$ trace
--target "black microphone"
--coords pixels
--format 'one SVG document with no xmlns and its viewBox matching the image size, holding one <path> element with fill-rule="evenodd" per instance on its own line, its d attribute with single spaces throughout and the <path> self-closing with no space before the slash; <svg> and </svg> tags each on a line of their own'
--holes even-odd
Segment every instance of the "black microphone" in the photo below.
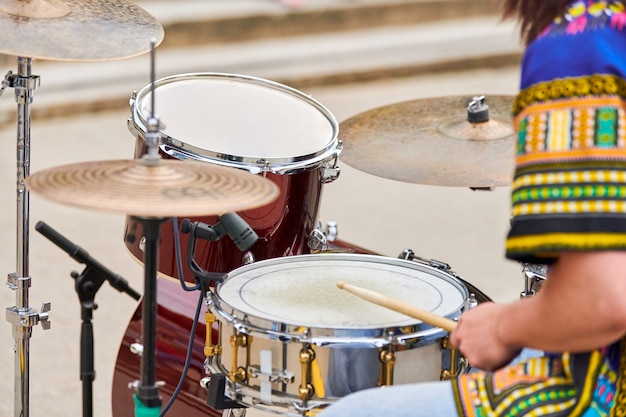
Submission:
<svg viewBox="0 0 626 417">
<path fill-rule="evenodd" d="M 83 249 L 79 246 L 74 244 L 51 227 L 42 221 L 39 221 L 34 228 L 78 262 L 92 268 L 103 276 L 115 288 L 121 292 L 125 292 L 136 300 L 140 299 L 141 295 L 129 286 L 128 282 L 122 277 L 114 273 L 92 257 Z"/>
<path fill-rule="evenodd" d="M 181 225 L 181 232 L 186 234 L 191 232 L 194 237 L 212 241 L 216 241 L 225 235 L 229 236 L 241 251 L 245 251 L 251 247 L 258 240 L 258 236 L 250 226 L 236 213 L 226 213 L 219 216 L 219 221 L 213 226 L 200 222 L 192 222 L 188 219 L 184 219 Z"/>
</svg>

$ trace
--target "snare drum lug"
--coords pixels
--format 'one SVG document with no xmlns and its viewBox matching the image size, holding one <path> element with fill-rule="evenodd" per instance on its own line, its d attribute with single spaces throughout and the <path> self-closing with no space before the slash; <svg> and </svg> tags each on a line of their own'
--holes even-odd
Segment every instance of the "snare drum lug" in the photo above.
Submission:
<svg viewBox="0 0 626 417">
<path fill-rule="evenodd" d="M 450 370 L 446 369 L 442 370 L 440 380 L 449 380 L 456 377 L 460 374 L 460 370 L 458 365 L 459 361 L 459 354 L 457 349 L 452 346 L 449 340 L 449 336 L 445 336 L 442 340 L 441 344 L 443 349 L 449 350 L 450 354 Z"/>
<path fill-rule="evenodd" d="M 222 351 L 222 345 L 214 345 L 212 341 L 212 324 L 218 320 L 215 315 L 208 311 L 205 313 L 206 331 L 206 337 L 205 342 L 204 353 L 206 357 L 211 357 L 221 355 Z M 221 323 L 218 322 L 218 333 L 221 333 Z"/>
<path fill-rule="evenodd" d="M 395 353 L 392 351 L 386 349 L 382 349 L 379 354 L 379 359 L 381 363 L 380 374 L 378 384 L 381 386 L 389 386 L 393 384 L 394 373 L 394 369 L 396 361 Z"/>
<path fill-rule="evenodd" d="M 229 378 L 236 382 L 245 382 L 248 378 L 246 368 L 249 368 L 250 354 L 249 345 L 253 338 L 245 334 L 241 333 L 230 336 L 230 343 L 232 350 L 232 363 L 231 370 L 229 373 Z M 242 367 L 238 366 L 238 347 L 242 347 L 246 348 L 246 366 Z"/>
<path fill-rule="evenodd" d="M 313 396 L 314 390 L 313 386 L 311 382 L 312 376 L 311 364 L 315 358 L 315 352 L 309 347 L 305 347 L 300 351 L 299 355 L 299 359 L 301 366 L 301 384 L 298 390 L 298 394 L 299 398 L 303 401 L 307 401 Z"/>
</svg>

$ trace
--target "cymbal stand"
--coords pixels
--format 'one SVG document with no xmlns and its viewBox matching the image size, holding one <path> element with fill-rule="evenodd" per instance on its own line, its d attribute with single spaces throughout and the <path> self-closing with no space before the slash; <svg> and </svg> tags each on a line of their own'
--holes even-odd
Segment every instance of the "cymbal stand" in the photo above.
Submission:
<svg viewBox="0 0 626 417">
<path fill-rule="evenodd" d="M 159 392 L 159 384 L 156 380 L 156 338 L 157 316 L 157 285 L 158 263 L 158 247 L 161 224 L 168 219 L 162 218 L 133 216 L 134 220 L 142 223 L 145 239 L 144 266 L 144 293 L 142 307 L 142 337 L 143 351 L 141 357 L 141 379 L 135 383 L 135 415 L 143 417 L 159 417 L 162 401 Z M 147 166 L 158 166 L 161 160 L 159 152 L 159 128 L 160 124 L 155 112 L 155 54 L 156 40 L 151 40 L 151 49 L 150 74 L 152 88 L 151 97 L 151 114 L 147 122 L 148 126 L 146 137 L 148 151 L 142 158 L 141 162 Z"/>
<path fill-rule="evenodd" d="M 136 395 L 136 416 L 159 417 L 162 401 L 159 392 L 159 384 L 156 380 L 156 343 L 157 297 L 158 249 L 160 226 L 166 219 L 156 218 L 134 218 L 142 223 L 145 239 L 144 270 L 144 293 L 142 307 L 142 339 L 143 351 L 141 357 L 141 379 L 135 383 Z"/>
<path fill-rule="evenodd" d="M 50 328 L 49 315 L 50 303 L 45 301 L 40 312 L 29 307 L 29 289 L 31 282 L 29 270 L 29 193 L 25 186 L 25 180 L 30 173 L 30 105 L 33 99 L 33 91 L 39 87 L 40 77 L 31 74 L 32 58 L 18 57 L 18 73 L 16 77 L 11 71 L 6 75 L 2 85 L 3 90 L 7 87 L 14 87 L 17 106 L 17 255 L 17 271 L 8 275 L 8 284 L 10 288 L 16 291 L 16 305 L 6 309 L 6 318 L 12 325 L 12 331 L 15 342 L 15 374 L 14 417 L 29 417 L 29 395 L 30 339 L 33 326 L 41 322 L 42 327 L 45 331 Z"/>
</svg>

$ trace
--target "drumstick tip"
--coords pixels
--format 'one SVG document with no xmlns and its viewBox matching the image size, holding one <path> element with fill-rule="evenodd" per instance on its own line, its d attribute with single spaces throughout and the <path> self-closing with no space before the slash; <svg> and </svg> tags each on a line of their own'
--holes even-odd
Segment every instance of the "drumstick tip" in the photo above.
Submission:
<svg viewBox="0 0 626 417">
<path fill-rule="evenodd" d="M 345 282 L 340 281 L 338 282 L 337 282 L 336 286 L 340 289 L 344 289 L 345 284 L 343 283 Z"/>
</svg>

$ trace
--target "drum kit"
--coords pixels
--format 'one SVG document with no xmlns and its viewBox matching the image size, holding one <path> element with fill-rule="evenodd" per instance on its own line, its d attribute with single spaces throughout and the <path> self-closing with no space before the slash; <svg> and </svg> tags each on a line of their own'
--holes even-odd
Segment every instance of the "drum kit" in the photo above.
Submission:
<svg viewBox="0 0 626 417">
<path fill-rule="evenodd" d="M 452 320 L 488 297 L 456 274 L 443 262 L 419 258 L 408 249 L 397 258 L 384 257 L 337 238 L 334 223 L 325 229 L 316 221 L 323 185 L 339 178 L 338 158 L 355 168 L 386 179 L 423 184 L 484 189 L 510 184 L 515 143 L 510 121 L 511 97 L 450 97 L 402 102 L 358 114 L 339 125 L 326 106 L 288 86 L 256 77 L 219 73 L 181 74 L 155 80 L 153 58 L 150 83 L 132 96 L 128 127 L 136 140 L 135 159 L 69 164 L 30 173 L 30 106 L 40 78 L 31 74 L 32 59 L 92 61 L 120 59 L 150 52 L 152 57 L 164 34 L 161 26 L 148 12 L 122 0 L 0 0 L 0 22 L 5 29 L 0 52 L 18 57 L 18 75 L 8 72 L 2 88 L 15 88 L 18 107 L 18 204 L 17 272 L 9 275 L 9 286 L 16 291 L 16 305 L 6 309 L 15 340 L 15 417 L 29 417 L 29 342 L 33 325 L 49 328 L 49 302 L 39 312 L 28 305 L 29 190 L 62 205 L 127 215 L 123 242 L 144 269 L 143 301 L 128 327 L 118 355 L 113 384 L 113 415 L 162 416 L 169 410 L 181 415 L 244 415 L 247 408 L 287 415 L 312 415 L 348 393 L 377 386 L 451 378 L 469 369 L 463 358 L 447 341 L 448 327 L 367 302 L 335 287 L 340 280 L 371 292 L 385 292 L 394 302 L 419 306 L 420 311 Z M 524 268 L 530 283 L 540 282 L 542 270 Z M 57 236 L 57 244 L 76 255 L 70 244 Z M 418 149 L 429 158 L 417 159 L 407 150 Z M 206 306 L 205 323 L 198 322 L 202 305 Z M 40 223 L 36 230 L 55 235 Z M 100 274 L 108 270 L 90 260 Z M 526 297 L 536 289 L 529 284 Z M 163 408 L 163 396 L 170 398 Z"/>
</svg>

